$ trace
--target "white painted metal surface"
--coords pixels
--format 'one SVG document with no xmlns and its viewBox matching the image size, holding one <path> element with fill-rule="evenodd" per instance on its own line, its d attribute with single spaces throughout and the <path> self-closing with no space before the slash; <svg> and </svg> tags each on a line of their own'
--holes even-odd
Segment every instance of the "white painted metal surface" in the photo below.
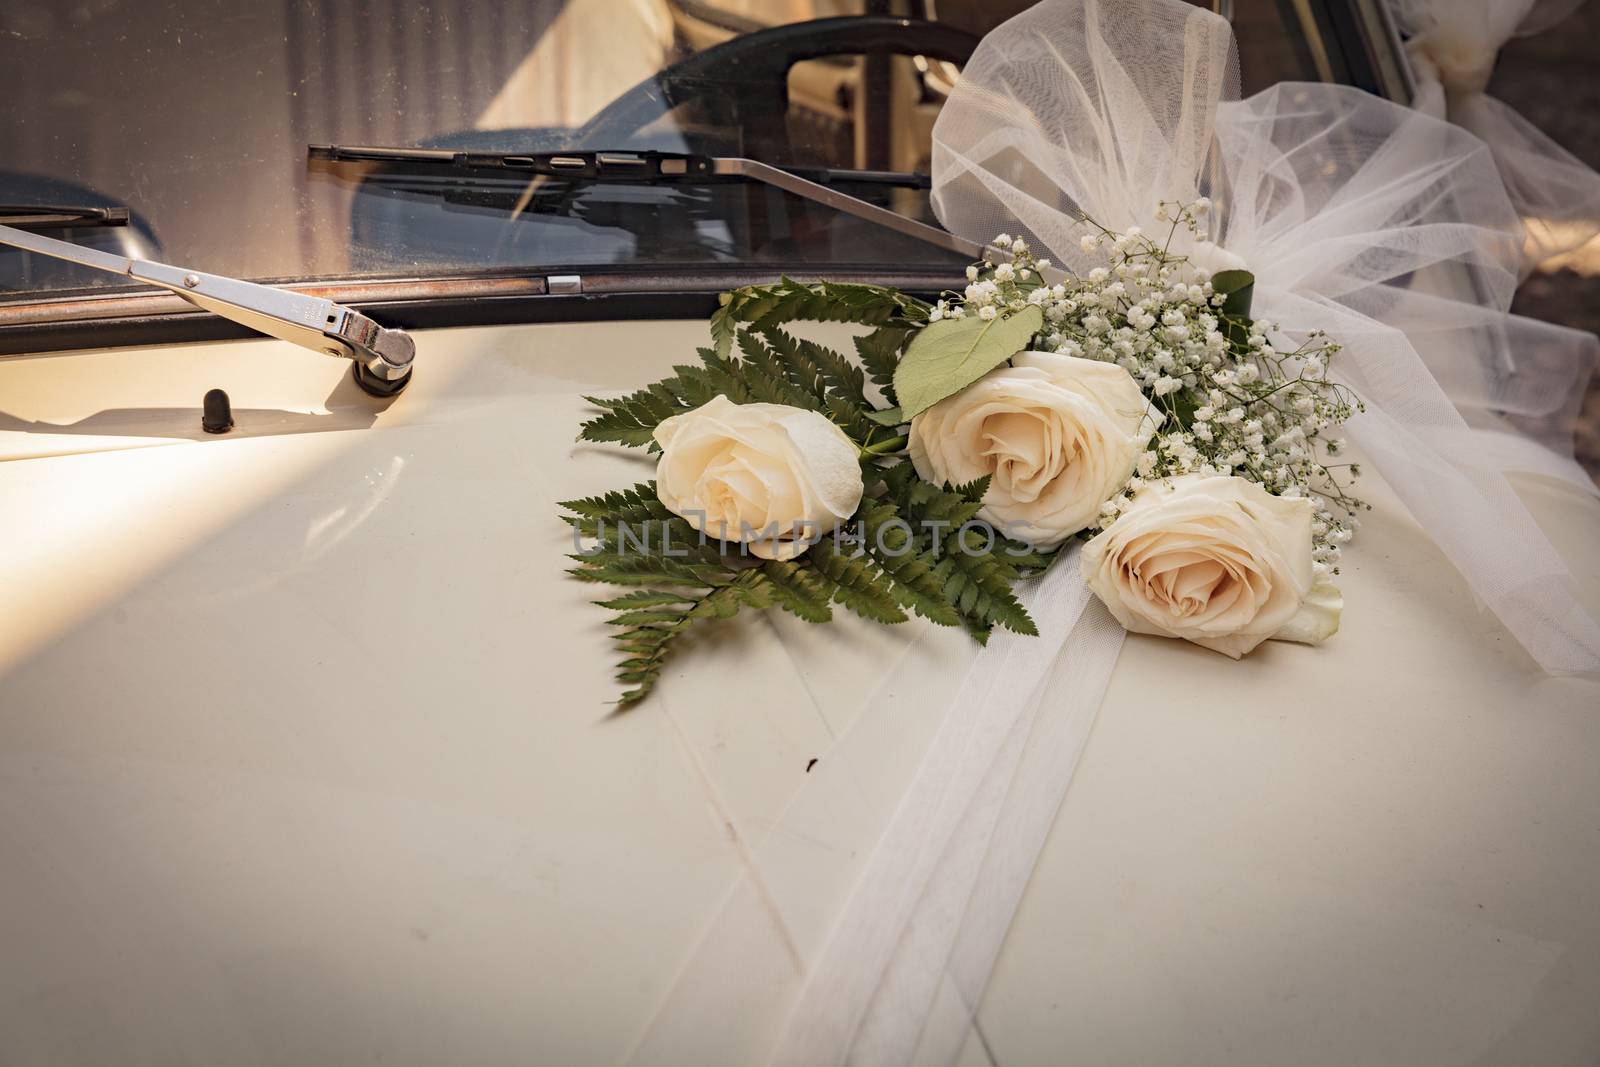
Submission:
<svg viewBox="0 0 1600 1067">
<path fill-rule="evenodd" d="M 647 705 L 615 719 L 601 614 L 560 570 L 569 543 L 552 502 L 649 476 L 642 458 L 573 443 L 584 390 L 633 387 L 703 343 L 700 323 L 603 323 L 421 333 L 415 385 L 389 408 L 355 390 L 346 365 L 269 341 L 0 360 L 0 1063 L 614 1063 L 637 1039 L 757 837 L 910 634 L 856 625 L 812 629 L 782 617 L 705 635 Z M 1130 637 L 1088 750 L 1005 948 L 966 1057 L 968 1063 L 1592 1064 L 1600 1054 L 1600 680 L 1542 678 L 1373 478 L 1376 510 L 1347 560 L 1345 629 L 1323 649 L 1271 645 L 1240 664 L 1178 643 Z M 1529 483 L 1527 496 L 1600 610 L 1600 504 L 1567 488 Z M 218 385 L 231 393 L 238 430 L 220 438 L 199 432 L 199 398 Z M 916 764 L 915 726 L 884 755 L 885 790 Z M 968 654 L 952 633 L 940 654 Z"/>
</svg>

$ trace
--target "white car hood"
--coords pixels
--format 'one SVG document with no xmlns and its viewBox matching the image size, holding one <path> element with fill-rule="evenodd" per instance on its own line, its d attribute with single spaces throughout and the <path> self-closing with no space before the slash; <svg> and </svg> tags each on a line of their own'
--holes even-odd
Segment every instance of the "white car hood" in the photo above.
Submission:
<svg viewBox="0 0 1600 1067">
<path fill-rule="evenodd" d="M 574 442 L 585 391 L 636 388 L 705 342 L 703 323 L 595 323 L 419 333 L 416 384 L 390 405 L 358 392 L 344 363 L 267 341 L 0 359 L 0 1057 L 25 1062 L 425 1063 L 616 1062 L 638 1039 L 756 841 L 915 631 L 754 618 L 703 636 L 644 705 L 618 717 L 597 591 L 561 576 L 570 541 L 553 503 L 649 478 L 646 457 Z M 1541 677 L 1375 478 L 1367 481 L 1377 509 L 1346 559 L 1344 630 L 1321 649 L 1273 645 L 1240 663 L 1159 638 L 1132 638 L 978 1017 L 987 1042 L 968 1045 L 969 1062 L 1056 1063 L 1067 1049 L 1112 1063 L 1437 1062 L 1593 1055 L 1592 1005 L 1600 1001 L 1600 839 L 1600 681 Z M 1529 483 L 1523 490 L 1577 574 L 1588 604 L 1600 608 L 1600 506 L 1571 488 Z M 937 709 L 884 749 L 884 790 L 912 771 Z M 199 431 L 200 397 L 215 386 L 230 392 L 238 429 L 220 437 Z M 964 637 L 948 634 L 941 655 L 970 656 Z"/>
</svg>

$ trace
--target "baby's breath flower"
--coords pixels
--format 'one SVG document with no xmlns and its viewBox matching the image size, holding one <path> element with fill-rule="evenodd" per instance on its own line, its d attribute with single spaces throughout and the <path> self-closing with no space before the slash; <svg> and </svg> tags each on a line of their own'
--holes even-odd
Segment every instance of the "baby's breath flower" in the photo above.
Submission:
<svg viewBox="0 0 1600 1067">
<path fill-rule="evenodd" d="M 1102 265 L 1047 287 L 1039 274 L 1050 262 L 1032 257 L 1023 239 L 1000 233 L 993 244 L 1001 258 L 968 268 L 966 289 L 940 300 L 929 312 L 929 321 L 962 320 L 970 312 L 989 322 L 1035 305 L 1044 312 L 1045 327 L 1030 341 L 1033 347 L 1070 356 L 1114 362 L 1129 373 L 1153 403 L 1152 436 L 1124 490 L 1103 505 L 1100 526 L 1114 522 L 1133 492 L 1155 481 L 1195 472 L 1247 478 L 1272 493 L 1309 499 L 1315 504 L 1313 555 L 1316 567 L 1336 572 L 1340 548 L 1357 529 L 1353 512 L 1363 505 L 1347 492 L 1360 469 L 1354 464 L 1326 464 L 1323 458 L 1340 454 L 1342 442 L 1326 433 L 1362 407 L 1352 393 L 1330 380 L 1327 368 L 1340 347 L 1316 331 L 1296 348 L 1276 348 L 1277 325 L 1262 319 L 1245 323 L 1217 312 L 1226 298 L 1212 290 L 1210 276 L 1134 226 L 1121 234 L 1102 230 L 1081 236 L 1080 250 L 1103 257 Z M 1158 203 L 1155 217 L 1198 235 L 1212 204 L 1203 197 L 1191 203 Z"/>
</svg>

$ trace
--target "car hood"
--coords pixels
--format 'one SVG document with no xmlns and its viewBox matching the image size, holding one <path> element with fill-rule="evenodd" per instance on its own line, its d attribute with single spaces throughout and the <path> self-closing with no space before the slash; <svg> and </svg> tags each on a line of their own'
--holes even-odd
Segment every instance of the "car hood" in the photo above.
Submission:
<svg viewBox="0 0 1600 1067">
<path fill-rule="evenodd" d="M 416 383 L 391 404 L 361 394 L 344 363 L 269 340 L 47 355 L 0 361 L 0 936 L 0 1034 L 21 1060 L 466 1063 L 618 1061 L 640 1037 L 757 843 L 820 873 L 782 913 L 813 942 L 840 900 L 870 844 L 842 826 L 781 843 L 767 836 L 811 765 L 862 710 L 889 665 L 963 663 L 974 651 L 963 634 L 840 622 L 816 628 L 775 612 L 710 629 L 678 657 L 650 701 L 618 716 L 598 591 L 562 576 L 571 541 L 554 503 L 650 478 L 647 456 L 574 441 L 586 394 L 639 387 L 706 342 L 704 323 L 626 321 L 419 332 Z M 1266 1062 L 1310 1051 L 1319 1062 L 1456 1062 L 1495 1050 L 1583 1046 L 1600 992 L 1597 952 L 1599 682 L 1540 676 L 1376 478 L 1367 483 L 1375 509 L 1346 561 L 1344 630 L 1322 648 L 1270 644 L 1240 663 L 1176 642 L 1130 637 L 979 1016 L 1000 1062 L 1058 1062 L 1061 1047 L 1113 1050 L 1122 1062 Z M 1523 485 L 1593 607 L 1600 606 L 1600 506 L 1569 486 Z M 892 805 L 941 717 L 934 700 L 907 708 L 884 734 L 862 794 Z M 238 428 L 218 437 L 200 431 L 200 399 L 212 387 L 229 392 Z M 738 1020 L 728 1020 L 725 1047 L 737 1062 Z M 1312 990 L 1303 1006 L 1282 996 L 1290 983 Z"/>
</svg>

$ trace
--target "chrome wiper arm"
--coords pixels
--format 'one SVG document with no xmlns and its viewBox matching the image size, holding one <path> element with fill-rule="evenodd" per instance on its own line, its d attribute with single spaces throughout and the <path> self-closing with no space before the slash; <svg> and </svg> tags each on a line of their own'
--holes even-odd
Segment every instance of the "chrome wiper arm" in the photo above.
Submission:
<svg viewBox="0 0 1600 1067">
<path fill-rule="evenodd" d="M 976 260 L 983 255 L 982 246 L 836 189 L 832 182 L 862 182 L 927 188 L 928 177 L 917 174 L 825 168 L 784 168 L 741 157 L 724 157 L 642 150 L 529 153 L 485 152 L 337 145 L 308 145 L 308 159 L 337 163 L 383 162 L 460 169 L 501 169 L 525 172 L 538 177 L 597 182 L 651 184 L 696 183 L 717 179 L 751 180 L 762 183 Z"/>
<path fill-rule="evenodd" d="M 255 283 L 146 260 L 137 260 L 0 225 L 0 243 L 163 287 L 196 306 L 270 336 L 325 354 L 352 360 L 357 383 L 376 396 L 394 396 L 409 383 L 414 355 L 414 342 L 404 331 L 384 328 L 360 312 L 328 300 Z"/>
</svg>

